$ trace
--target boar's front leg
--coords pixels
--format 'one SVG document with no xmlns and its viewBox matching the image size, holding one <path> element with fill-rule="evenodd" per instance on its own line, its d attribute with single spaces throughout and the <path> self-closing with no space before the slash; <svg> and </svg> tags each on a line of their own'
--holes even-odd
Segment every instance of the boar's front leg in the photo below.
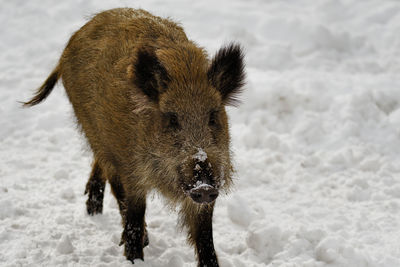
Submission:
<svg viewBox="0 0 400 267">
<path fill-rule="evenodd" d="M 212 223 L 212 219 L 213 213 L 214 203 L 207 205 L 203 205 L 200 207 L 196 204 L 184 205 L 183 209 L 181 212 L 184 218 L 184 222 L 188 228 L 188 239 L 191 244 L 195 246 L 196 252 L 198 259 L 198 267 L 219 267 L 218 262 L 213 242 Z"/>
<path fill-rule="evenodd" d="M 122 235 L 121 244 L 125 244 L 125 255 L 127 259 L 134 263 L 134 259 L 143 259 L 143 249 L 145 245 L 146 241 L 145 230 L 145 221 L 146 195 L 139 195 L 126 196 L 125 203 L 126 207 L 124 212 L 123 219 L 124 229 Z"/>
<path fill-rule="evenodd" d="M 111 186 L 111 190 L 116 199 L 118 203 L 121 216 L 124 218 L 127 210 L 125 191 L 119 175 L 115 174 L 109 179 L 109 181 Z M 143 247 L 146 247 L 149 243 L 149 241 L 147 233 L 146 228 L 145 229 L 144 243 Z M 122 238 L 121 245 L 124 244 L 124 240 Z M 123 220 L 123 225 L 125 228 L 125 220 Z"/>
<path fill-rule="evenodd" d="M 117 201 L 119 208 L 121 216 L 124 216 L 125 210 L 125 192 L 123 186 L 123 185 L 121 182 L 120 176 L 116 174 L 115 174 L 110 177 L 109 182 L 111 186 L 111 190 Z"/>
</svg>

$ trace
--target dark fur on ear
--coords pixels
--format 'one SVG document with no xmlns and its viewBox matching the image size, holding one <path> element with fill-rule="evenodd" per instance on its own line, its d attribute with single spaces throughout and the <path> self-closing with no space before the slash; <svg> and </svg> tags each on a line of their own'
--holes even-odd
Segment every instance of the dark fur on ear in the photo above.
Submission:
<svg viewBox="0 0 400 267">
<path fill-rule="evenodd" d="M 242 86 L 243 88 L 245 78 L 244 65 L 244 56 L 240 44 L 231 43 L 218 51 L 212 60 L 211 65 L 208 71 L 208 78 L 214 87 L 221 93 L 223 101 L 225 105 L 235 105 L 239 103 L 237 96 L 241 91 Z"/>
<path fill-rule="evenodd" d="M 154 51 L 145 50 L 145 49 L 138 50 L 137 59 L 134 65 L 134 70 L 135 76 L 134 82 L 137 87 L 141 89 L 143 93 L 149 97 L 149 98 L 157 103 L 160 91 L 160 89 L 165 90 L 167 86 L 169 80 L 167 71 L 162 65 L 158 59 Z"/>
</svg>

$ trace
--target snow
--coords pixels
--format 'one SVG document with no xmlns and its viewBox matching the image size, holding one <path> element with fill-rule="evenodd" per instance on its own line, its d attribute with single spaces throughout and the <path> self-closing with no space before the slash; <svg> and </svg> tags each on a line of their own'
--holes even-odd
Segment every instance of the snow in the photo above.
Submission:
<svg viewBox="0 0 400 267">
<path fill-rule="evenodd" d="M 141 2 L 140 7 L 159 15 L 171 17 L 182 23 L 189 37 L 207 49 L 211 56 L 223 44 L 235 39 L 245 47 L 248 76 L 240 107 L 228 109 L 236 173 L 233 193 L 218 196 L 214 218 L 214 240 L 221 267 L 259 266 L 356 267 L 400 267 L 400 81 L 398 77 L 400 70 L 400 2 L 387 0 L 251 1 L 160 1 L 150 0 Z M 91 217 L 86 214 L 84 188 L 90 171 L 91 155 L 75 126 L 71 107 L 60 84 L 44 103 L 31 109 L 21 109 L 18 101 L 26 101 L 47 76 L 55 65 L 70 35 L 82 25 L 90 15 L 104 9 L 124 6 L 139 7 L 128 1 L 31 1 L 3 1 L 0 13 L 1 28 L 0 95 L 0 262 L 2 266 L 132 266 L 123 255 L 123 247 L 118 246 L 122 230 L 118 206 L 107 185 L 105 194 L 103 214 Z M 137 261 L 136 266 L 196 266 L 193 249 L 185 242 L 185 235 L 176 226 L 177 214 L 165 208 L 164 201 L 155 194 L 149 198 L 146 214 L 150 243 L 145 249 L 145 262 Z"/>
<path fill-rule="evenodd" d="M 57 246 L 57 251 L 61 254 L 71 254 L 74 250 L 74 248 L 71 242 L 69 237 L 67 235 L 62 237 L 58 245 Z"/>
<path fill-rule="evenodd" d="M 198 152 L 193 155 L 192 158 L 198 160 L 200 162 L 204 162 L 207 158 L 207 154 L 202 148 L 198 148 Z M 197 163 L 195 167 L 198 166 Z M 200 169 L 200 166 L 199 167 Z"/>
<path fill-rule="evenodd" d="M 214 188 L 211 185 L 207 184 L 202 181 L 196 181 L 196 183 L 194 184 L 192 189 L 190 190 L 195 190 L 203 188 L 204 190 L 208 190 Z"/>
</svg>

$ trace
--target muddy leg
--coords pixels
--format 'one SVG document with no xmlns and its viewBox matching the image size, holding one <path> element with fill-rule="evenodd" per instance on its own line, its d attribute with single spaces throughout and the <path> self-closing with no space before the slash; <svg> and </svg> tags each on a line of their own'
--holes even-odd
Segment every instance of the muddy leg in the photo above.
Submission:
<svg viewBox="0 0 400 267">
<path fill-rule="evenodd" d="M 145 245 L 145 222 L 144 220 L 146 204 L 146 196 L 132 196 L 126 198 L 126 205 L 125 212 L 123 218 L 123 224 L 124 228 L 121 240 L 121 244 L 125 244 L 125 255 L 129 261 L 134 262 L 134 259 L 143 259 L 143 249 Z"/>
<path fill-rule="evenodd" d="M 88 181 L 86 185 L 85 194 L 89 194 L 86 204 L 87 211 L 90 216 L 95 214 L 102 213 L 105 184 L 105 177 L 102 176 L 103 174 L 97 161 L 95 161 Z"/>
<path fill-rule="evenodd" d="M 127 209 L 125 198 L 125 194 L 123 186 L 118 175 L 114 175 L 109 181 L 111 186 L 112 192 L 115 197 L 117 200 L 119 207 L 121 216 L 123 217 L 123 221 L 125 221 L 124 219 Z M 144 223 L 144 240 L 143 247 L 145 247 L 149 245 L 149 241 L 147 232 L 146 227 L 146 223 Z M 125 241 L 124 242 L 124 237 L 122 237 L 121 244 L 122 245 Z"/>
<path fill-rule="evenodd" d="M 182 209 L 181 214 L 183 218 L 183 222 L 188 229 L 188 239 L 191 244 L 195 246 L 196 253 L 198 258 L 198 266 L 203 267 L 215 267 L 219 266 L 213 242 L 212 223 L 213 210 L 214 206 L 213 204 L 198 207 L 197 204 L 193 204 L 187 206 Z"/>
</svg>

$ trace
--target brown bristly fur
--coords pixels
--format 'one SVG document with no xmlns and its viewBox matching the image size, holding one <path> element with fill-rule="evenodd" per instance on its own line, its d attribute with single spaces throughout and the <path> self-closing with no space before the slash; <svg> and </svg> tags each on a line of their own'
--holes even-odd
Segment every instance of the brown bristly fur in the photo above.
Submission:
<svg viewBox="0 0 400 267">
<path fill-rule="evenodd" d="M 169 20 L 154 16 L 143 10 L 120 8 L 99 13 L 71 37 L 54 71 L 40 88 L 33 99 L 25 103 L 25 107 L 38 104 L 48 96 L 59 78 L 61 78 L 79 124 L 94 154 L 93 170 L 86 188 L 89 198 L 87 204 L 89 214 L 101 212 L 104 183 L 107 179 L 117 200 L 123 217 L 124 231 L 122 235 L 126 257 L 132 261 L 137 258 L 143 259 L 143 247 L 148 243 L 144 219 L 147 193 L 154 189 L 166 197 L 172 205 L 180 207 L 181 221 L 188 230 L 188 240 L 195 246 L 200 266 L 218 266 L 212 238 L 212 215 L 215 202 L 204 204 L 195 203 L 187 194 L 197 181 L 194 170 L 200 161 L 194 156 L 201 151 L 207 152 L 207 159 L 200 159 L 208 169 L 208 173 L 201 172 L 202 179 L 217 189 L 228 190 L 231 183 L 232 166 L 230 160 L 228 120 L 224 105 L 235 103 L 235 97 L 243 85 L 244 77 L 243 55 L 240 46 L 231 44 L 223 48 L 210 61 L 205 50 L 187 38 L 181 26 Z"/>
</svg>

